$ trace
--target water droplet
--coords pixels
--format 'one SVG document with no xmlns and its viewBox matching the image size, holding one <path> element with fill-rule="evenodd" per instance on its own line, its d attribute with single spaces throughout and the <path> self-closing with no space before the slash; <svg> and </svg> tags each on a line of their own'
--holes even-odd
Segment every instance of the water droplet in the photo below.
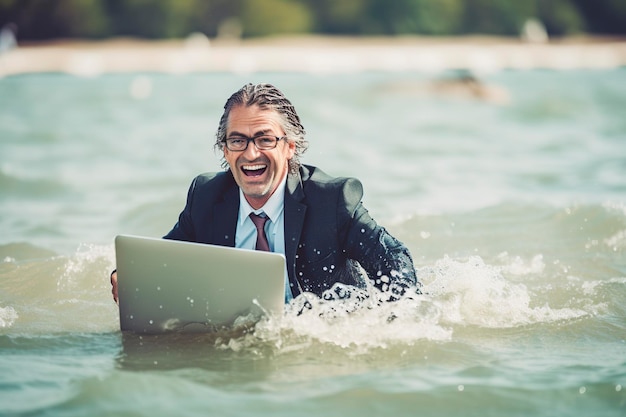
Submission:
<svg viewBox="0 0 626 417">
<path fill-rule="evenodd" d="M 586 392 L 586 387 L 583 386 L 579 388 L 579 394 L 585 394 Z"/>
<path fill-rule="evenodd" d="M 457 388 L 459 392 L 463 392 L 464 390 L 464 385 L 460 384 Z"/>
</svg>

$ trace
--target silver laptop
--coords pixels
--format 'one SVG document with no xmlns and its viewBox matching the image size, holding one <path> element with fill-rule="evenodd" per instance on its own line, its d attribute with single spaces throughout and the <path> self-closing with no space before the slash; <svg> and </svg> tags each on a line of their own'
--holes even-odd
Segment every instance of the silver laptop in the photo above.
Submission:
<svg viewBox="0 0 626 417">
<path fill-rule="evenodd" d="M 281 254 L 137 236 L 119 235 L 115 239 L 120 320 L 121 330 L 140 333 L 189 332 L 211 332 L 258 320 L 262 315 L 281 316 L 284 308 L 284 287 L 285 257 Z"/>
</svg>

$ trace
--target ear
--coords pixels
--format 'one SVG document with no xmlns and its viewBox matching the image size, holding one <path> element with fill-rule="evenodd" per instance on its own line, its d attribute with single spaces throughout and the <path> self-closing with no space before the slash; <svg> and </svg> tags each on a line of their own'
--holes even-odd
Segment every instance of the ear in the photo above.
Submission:
<svg viewBox="0 0 626 417">
<path fill-rule="evenodd" d="M 291 141 L 287 141 L 288 148 L 287 151 L 287 159 L 291 160 L 294 157 L 296 149 L 296 145 L 295 142 Z"/>
</svg>

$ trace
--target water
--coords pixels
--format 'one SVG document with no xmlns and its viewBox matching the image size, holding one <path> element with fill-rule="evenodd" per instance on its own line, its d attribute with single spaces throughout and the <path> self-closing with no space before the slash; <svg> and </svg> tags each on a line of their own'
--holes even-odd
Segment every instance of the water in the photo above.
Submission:
<svg viewBox="0 0 626 417">
<path fill-rule="evenodd" d="M 315 75 L 281 73 L 164 75 L 148 73 L 79 78 L 60 74 L 13 76 L 0 81 L 0 415 L 118 415 L 122 416 L 219 415 L 293 416 L 330 415 L 623 416 L 626 412 L 626 179 L 626 69 L 598 71 L 513 71 L 488 74 L 482 79 L 490 89 L 488 97 L 473 97 L 462 86 L 433 84 L 434 74 L 394 73 Z M 270 81 L 285 91 L 301 114 L 311 145 L 303 160 L 332 174 L 356 176 L 365 184 L 365 203 L 372 215 L 410 248 L 426 294 L 379 307 L 347 300 L 317 302 L 313 311 L 297 316 L 288 310 L 282 322 L 263 321 L 254 328 L 213 335 L 152 337 L 121 334 L 107 276 L 114 265 L 112 238 L 119 233 L 160 236 L 169 230 L 183 206 L 189 181 L 199 172 L 219 169 L 220 161 L 212 149 L 216 125 L 226 97 L 246 82 Z"/>
</svg>

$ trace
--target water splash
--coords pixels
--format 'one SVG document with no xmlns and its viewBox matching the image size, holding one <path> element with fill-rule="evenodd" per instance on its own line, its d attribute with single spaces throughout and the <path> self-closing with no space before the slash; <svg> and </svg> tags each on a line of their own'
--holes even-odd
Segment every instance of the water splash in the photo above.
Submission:
<svg viewBox="0 0 626 417">
<path fill-rule="evenodd" d="M 607 285 L 621 286 L 622 278 L 611 281 L 573 277 L 570 272 L 555 274 L 541 253 L 527 258 L 503 252 L 489 264 L 477 256 L 462 260 L 445 257 L 429 265 L 418 268 L 417 273 L 423 285 L 421 295 L 412 290 L 395 302 L 385 302 L 386 295 L 373 288 L 363 289 L 337 284 L 320 297 L 304 293 L 288 305 L 283 316 L 264 319 L 242 332 L 235 332 L 233 337 L 222 338 L 216 346 L 229 350 L 243 350 L 269 346 L 273 354 L 301 350 L 311 346 L 322 346 L 350 350 L 350 354 L 358 355 L 373 349 L 415 346 L 421 343 L 451 341 L 462 328 L 504 329 L 575 320 L 602 314 L 607 310 Z M 8 273 L 6 283 L 15 296 L 0 316 L 5 326 L 35 327 L 43 331 L 53 329 L 90 329 L 111 330 L 117 328 L 117 309 L 110 296 L 110 285 L 107 278 L 114 263 L 113 246 L 82 245 L 71 257 L 57 257 L 12 267 Z M 32 270 L 33 277 L 24 288 L 19 282 L 26 269 Z M 44 307 L 48 312 L 55 311 L 55 320 L 42 320 L 40 309 Z"/>
<path fill-rule="evenodd" d="M 0 328 L 10 328 L 18 317 L 18 315 L 14 308 L 10 306 L 6 307 L 0 307 Z"/>
<path fill-rule="evenodd" d="M 579 318 L 590 314 L 584 310 L 569 308 L 553 308 L 549 305 L 534 306 L 533 293 L 526 284 L 514 282 L 504 277 L 503 270 L 520 274 L 543 271 L 543 262 L 539 256 L 532 259 L 530 267 L 520 267 L 523 263 L 517 259 L 504 268 L 488 265 L 478 256 L 474 256 L 463 262 L 445 257 L 428 270 L 420 271 L 431 276 L 432 281 L 424 289 L 434 297 L 434 302 L 442 313 L 442 321 L 449 324 L 478 326 L 489 328 L 507 328 Z"/>
<path fill-rule="evenodd" d="M 283 317 L 262 320 L 248 332 L 236 340 L 220 340 L 221 348 L 239 351 L 257 348 L 261 345 L 270 345 L 276 353 L 282 354 L 295 351 L 318 350 L 322 347 L 345 350 L 348 355 L 361 355 L 380 348 L 409 347 L 424 342 L 443 342 L 453 340 L 455 332 L 463 328 L 504 329 L 571 321 L 596 315 L 602 306 L 588 293 L 593 289 L 582 282 L 570 291 L 575 294 L 587 294 L 591 301 L 577 308 L 559 305 L 558 296 L 543 303 L 534 288 L 516 280 L 544 274 L 545 264 L 541 255 L 535 255 L 529 260 L 503 253 L 498 259 L 504 266 L 487 265 L 478 255 L 464 260 L 457 260 L 446 257 L 437 261 L 434 265 L 418 269 L 418 274 L 423 282 L 422 294 L 411 292 L 395 302 L 384 302 L 385 295 L 373 288 L 361 289 L 338 283 L 320 297 L 308 293 L 300 295 L 289 304 Z"/>
<path fill-rule="evenodd" d="M 92 287 L 99 286 L 107 282 L 105 278 L 114 267 L 114 249 L 112 245 L 107 245 L 81 244 L 73 255 L 67 258 L 63 270 L 62 274 L 57 281 L 57 287 L 61 290 L 65 290 L 84 285 L 86 280 L 84 278 L 85 275 L 100 276 L 103 280 L 92 283 Z"/>
</svg>

